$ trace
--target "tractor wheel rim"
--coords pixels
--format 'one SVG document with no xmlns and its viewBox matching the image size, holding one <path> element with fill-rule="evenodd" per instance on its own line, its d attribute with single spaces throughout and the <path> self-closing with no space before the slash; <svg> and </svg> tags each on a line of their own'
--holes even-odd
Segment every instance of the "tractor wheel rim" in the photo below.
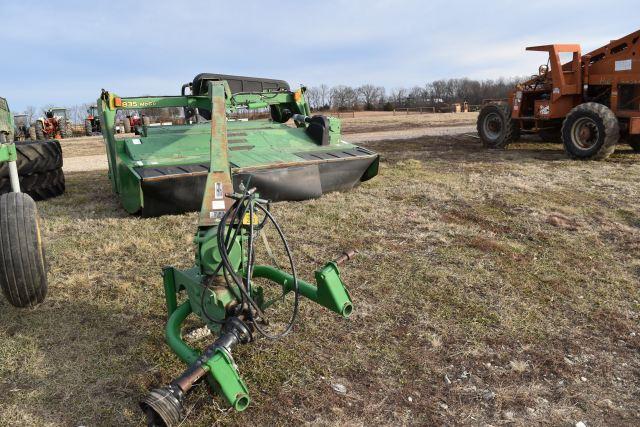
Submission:
<svg viewBox="0 0 640 427">
<path fill-rule="evenodd" d="M 486 116 L 483 124 L 484 132 L 486 136 L 490 139 L 494 140 L 500 137 L 502 130 L 503 125 L 502 120 L 499 114 L 495 113 L 491 113 Z"/>
<path fill-rule="evenodd" d="M 573 142 L 581 149 L 587 150 L 595 146 L 598 142 L 600 138 L 600 132 L 596 123 L 592 118 L 584 117 L 577 120 L 573 125 L 571 134 Z"/>
</svg>

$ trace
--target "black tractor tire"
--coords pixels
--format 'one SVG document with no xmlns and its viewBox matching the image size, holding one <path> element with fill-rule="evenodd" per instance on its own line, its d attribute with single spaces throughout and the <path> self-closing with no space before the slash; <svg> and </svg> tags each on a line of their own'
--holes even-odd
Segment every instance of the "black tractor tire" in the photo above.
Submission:
<svg viewBox="0 0 640 427">
<path fill-rule="evenodd" d="M 50 140 L 46 141 L 27 141 L 16 145 L 17 159 L 16 161 L 19 175 L 27 175 L 55 170 L 61 168 L 63 164 L 63 157 L 61 147 L 59 142 L 55 140 Z M 5 162 L 0 164 L 0 178 L 9 176 L 8 164 Z"/>
<path fill-rule="evenodd" d="M 32 124 L 29 128 L 28 132 L 28 136 L 30 140 L 34 141 L 37 140 L 35 125 L 36 124 Z"/>
<path fill-rule="evenodd" d="M 92 136 L 93 132 L 93 129 L 91 120 L 87 119 L 86 119 L 84 123 L 85 131 L 86 136 Z"/>
<path fill-rule="evenodd" d="M 131 125 L 130 121 L 128 117 L 124 117 L 126 118 L 123 120 L 124 129 L 124 133 L 131 133 Z"/>
<path fill-rule="evenodd" d="M 71 138 L 73 135 L 73 131 L 71 125 L 68 121 L 64 119 L 60 119 L 58 122 L 59 130 L 61 138 L 64 139 Z"/>
<path fill-rule="evenodd" d="M 483 145 L 487 148 L 495 149 L 506 148 L 506 146 L 520 138 L 520 128 L 518 123 L 511 119 L 511 111 L 508 105 L 504 104 L 491 104 L 483 107 L 479 114 L 477 122 L 477 130 Z"/>
<path fill-rule="evenodd" d="M 560 128 L 554 128 L 552 129 L 542 129 L 538 131 L 538 135 L 542 142 L 551 143 L 562 143 L 562 136 Z"/>
<path fill-rule="evenodd" d="M 627 135 L 625 138 L 625 142 L 631 147 L 634 152 L 640 152 L 640 135 Z"/>
<path fill-rule="evenodd" d="M 574 107 L 564 119 L 562 127 L 562 139 L 565 150 L 570 157 L 576 159 L 589 159 L 600 160 L 605 159 L 613 153 L 620 138 L 619 121 L 613 112 L 606 106 L 598 103 L 588 102 Z M 586 129 L 586 137 L 581 133 Z"/>
<path fill-rule="evenodd" d="M 13 306 L 20 307 L 32 307 L 44 301 L 48 289 L 47 281 L 45 251 L 39 228 L 39 220 L 35 202 L 27 195 L 23 193 L 9 193 L 0 196 L 0 287 L 4 295 Z"/>
<path fill-rule="evenodd" d="M 35 130 L 36 140 L 41 141 L 45 139 L 44 129 L 43 124 L 39 119 L 35 124 Z"/>
<path fill-rule="evenodd" d="M 61 167 L 55 170 L 27 175 L 19 176 L 20 188 L 22 192 L 27 194 L 36 201 L 46 200 L 63 194 L 65 190 L 65 178 Z M 0 178 L 0 194 L 11 193 L 11 185 L 9 177 Z"/>
</svg>

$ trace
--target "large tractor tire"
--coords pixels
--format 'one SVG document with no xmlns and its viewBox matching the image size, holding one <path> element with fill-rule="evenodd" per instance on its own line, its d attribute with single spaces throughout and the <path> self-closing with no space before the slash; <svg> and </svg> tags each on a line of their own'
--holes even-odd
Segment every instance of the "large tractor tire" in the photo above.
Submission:
<svg viewBox="0 0 640 427">
<path fill-rule="evenodd" d="M 131 125 L 130 121 L 128 117 L 125 117 L 123 121 L 124 128 L 124 132 L 127 133 L 131 133 Z"/>
<path fill-rule="evenodd" d="M 44 129 L 43 124 L 39 119 L 35 124 L 35 130 L 36 140 L 41 141 L 45 139 Z"/>
<path fill-rule="evenodd" d="M 62 168 L 50 171 L 20 176 L 19 179 L 21 191 L 27 194 L 36 201 L 46 200 L 63 194 L 65 190 L 65 178 Z M 0 178 L 0 194 L 11 193 L 11 185 L 9 177 Z"/>
<path fill-rule="evenodd" d="M 575 159 L 591 159 L 600 160 L 605 159 L 613 153 L 620 138 L 619 122 L 614 113 L 604 105 L 592 102 L 587 102 L 574 107 L 564 119 L 562 127 L 562 139 L 565 150 L 569 156 Z"/>
<path fill-rule="evenodd" d="M 2 292 L 11 304 L 17 307 L 32 307 L 44 301 L 47 291 L 47 282 L 45 252 L 39 228 L 39 220 L 35 202 L 27 195 L 23 193 L 9 193 L 0 196 L 0 286 Z"/>
<path fill-rule="evenodd" d="M 49 140 L 47 141 L 27 141 L 16 145 L 17 159 L 16 161 L 19 175 L 30 175 L 36 173 L 43 173 L 61 168 L 63 164 L 63 157 L 61 147 L 59 142 L 55 140 Z M 0 163 L 0 178 L 9 176 L 8 163 Z"/>
<path fill-rule="evenodd" d="M 93 130 L 91 120 L 87 119 L 86 119 L 84 123 L 85 131 L 86 136 L 92 136 L 93 132 Z"/>
<path fill-rule="evenodd" d="M 479 114 L 477 122 L 477 130 L 483 145 L 487 148 L 495 149 L 504 148 L 509 144 L 520 139 L 520 131 L 519 124 L 515 121 L 511 119 L 511 111 L 508 105 L 501 105 L 491 104 L 483 107 Z"/>
<path fill-rule="evenodd" d="M 36 130 L 35 128 L 35 124 L 32 124 L 29 128 L 28 133 L 29 139 L 33 141 L 37 140 Z"/>
<path fill-rule="evenodd" d="M 60 119 L 58 123 L 59 128 L 60 132 L 61 138 L 65 139 L 70 138 L 73 136 L 73 132 L 71 124 L 64 119 Z"/>
</svg>

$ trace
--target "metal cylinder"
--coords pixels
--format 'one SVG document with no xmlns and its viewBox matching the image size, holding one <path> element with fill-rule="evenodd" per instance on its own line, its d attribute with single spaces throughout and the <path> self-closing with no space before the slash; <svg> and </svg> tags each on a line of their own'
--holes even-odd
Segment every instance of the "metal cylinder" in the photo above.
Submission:
<svg viewBox="0 0 640 427">
<path fill-rule="evenodd" d="M 15 160 L 8 162 L 9 170 L 10 181 L 12 189 L 12 191 L 18 193 L 20 192 L 19 177 L 18 172 L 17 165 Z"/>
</svg>

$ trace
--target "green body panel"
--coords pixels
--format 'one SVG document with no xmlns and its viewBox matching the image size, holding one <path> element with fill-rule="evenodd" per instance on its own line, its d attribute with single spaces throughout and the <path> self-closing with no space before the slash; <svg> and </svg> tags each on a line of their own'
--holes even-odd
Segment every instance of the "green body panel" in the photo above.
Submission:
<svg viewBox="0 0 640 427">
<path fill-rule="evenodd" d="M 201 123 L 167 126 L 144 126 L 140 135 L 120 139 L 115 136 L 116 111 L 128 109 L 180 107 L 188 107 L 211 111 L 211 94 L 204 96 L 187 95 L 183 96 L 125 98 L 104 92 L 97 103 L 101 116 L 102 130 L 107 149 L 110 179 L 113 191 L 119 195 L 123 206 L 130 213 L 137 213 L 145 207 L 145 195 L 141 185 L 145 177 L 140 174 L 141 168 L 158 168 L 191 165 L 209 165 L 212 143 L 218 147 L 226 146 L 228 166 L 233 174 L 334 162 L 346 163 L 352 158 L 338 158 L 316 158 L 313 154 L 359 150 L 360 159 L 368 156 L 370 165 L 358 166 L 363 169 L 356 179 L 365 180 L 375 176 L 378 170 L 378 155 L 341 140 L 340 120 L 329 117 L 329 132 L 328 145 L 320 145 L 307 133 L 307 124 L 291 121 L 285 124 L 266 119 L 248 121 L 227 119 L 226 114 L 240 109 L 247 110 L 269 106 L 279 111 L 287 109 L 296 114 L 309 114 L 309 108 L 301 91 L 295 92 L 275 92 L 230 94 L 226 82 L 221 82 L 220 95 L 224 97 L 225 111 L 218 111 L 212 115 L 212 121 L 226 120 L 226 141 L 222 141 L 222 134 L 212 136 L 211 123 Z M 221 154 L 215 159 L 223 159 Z"/>
<path fill-rule="evenodd" d="M 4 133 L 8 136 L 7 141 L 13 141 L 14 129 L 15 128 L 13 115 L 11 113 L 7 102 L 5 98 L 0 97 L 0 133 Z"/>
<path fill-rule="evenodd" d="M 17 161 L 17 154 L 16 149 L 14 143 L 8 143 L 4 144 L 0 144 L 0 163 L 13 161 Z"/>
<path fill-rule="evenodd" d="M 317 146 L 306 134 L 304 128 L 296 128 L 266 120 L 255 120 L 250 122 L 232 121 L 227 122 L 229 150 L 228 157 L 232 168 L 241 169 L 265 167 L 279 163 L 300 162 L 301 158 L 295 153 L 325 151 L 331 151 L 337 148 L 354 148 L 352 144 L 338 141 L 326 146 Z M 148 128 L 147 137 L 128 138 L 124 140 L 124 162 L 132 166 L 175 165 L 199 163 L 207 163 L 209 155 L 209 146 L 202 144 L 203 138 L 208 138 L 211 129 L 207 123 L 187 126 L 169 126 L 165 128 Z"/>
</svg>

